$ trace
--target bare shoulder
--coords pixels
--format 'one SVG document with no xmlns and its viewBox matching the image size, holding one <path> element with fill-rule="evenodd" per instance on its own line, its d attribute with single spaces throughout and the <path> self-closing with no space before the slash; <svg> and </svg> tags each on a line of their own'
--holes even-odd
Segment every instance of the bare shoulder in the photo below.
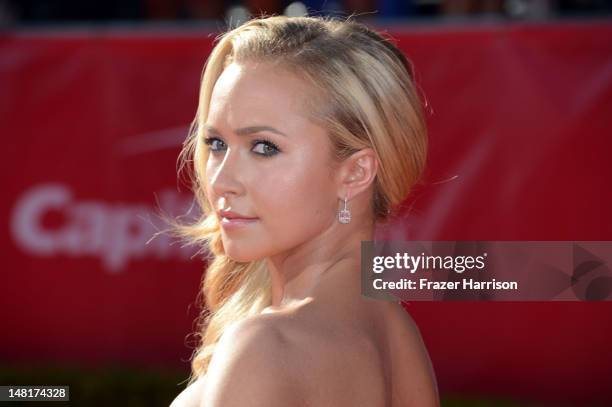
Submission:
<svg viewBox="0 0 612 407">
<path fill-rule="evenodd" d="M 417 342 L 422 341 L 421 333 L 416 323 L 410 314 L 400 303 L 392 302 L 386 302 L 389 310 L 389 321 L 392 325 L 391 330 L 394 330 L 412 340 Z"/>
<path fill-rule="evenodd" d="M 356 312 L 349 315 L 330 308 L 329 304 L 313 304 L 287 314 L 279 313 L 276 322 L 287 337 L 290 344 L 291 359 L 300 365 L 296 372 L 300 381 L 300 390 L 303 395 L 303 404 L 311 406 L 335 406 L 368 407 L 385 405 L 386 391 L 383 366 L 380 349 L 370 335 L 362 329 L 362 320 L 364 316 Z"/>
<path fill-rule="evenodd" d="M 299 365 L 296 361 L 289 342 L 272 318 L 250 318 L 230 325 L 224 333 L 217 344 L 206 375 L 206 381 L 200 406 L 209 407 L 256 406 L 300 406 L 301 394 L 297 371 Z"/>
<path fill-rule="evenodd" d="M 433 366 L 418 326 L 412 317 L 400 304 L 392 303 L 388 325 L 388 329 L 390 337 L 390 355 L 397 369 L 393 372 L 393 376 L 399 378 L 401 385 L 394 388 L 394 401 L 393 405 L 404 406 L 416 405 L 421 406 L 439 406 L 439 394 Z"/>
<path fill-rule="evenodd" d="M 259 354 L 242 361 L 242 370 L 258 369 L 252 384 L 257 387 L 248 393 L 267 392 L 267 395 L 256 396 L 265 399 L 268 395 L 273 398 L 260 405 L 323 406 L 384 406 L 385 389 L 380 355 L 374 343 L 348 320 L 334 317 L 330 312 L 324 315 L 314 307 L 303 307 L 289 312 L 276 312 L 260 315 L 230 328 L 227 337 L 240 337 L 245 343 L 221 348 L 223 353 L 230 352 L 234 349 L 259 349 Z M 250 396 L 245 398 L 237 404 L 256 406 Z M 232 363 L 222 361 L 219 365 L 228 365 Z M 233 404 L 219 403 L 224 406 Z"/>
<path fill-rule="evenodd" d="M 193 383 L 186 387 L 172 402 L 169 407 L 199 407 L 203 392 L 203 388 L 205 381 L 205 376 L 199 378 Z"/>
</svg>

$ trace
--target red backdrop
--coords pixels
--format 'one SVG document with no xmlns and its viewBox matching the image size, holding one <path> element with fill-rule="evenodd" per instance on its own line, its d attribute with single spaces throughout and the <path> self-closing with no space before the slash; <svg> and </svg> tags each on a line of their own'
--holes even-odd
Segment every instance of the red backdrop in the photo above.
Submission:
<svg viewBox="0 0 612 407">
<path fill-rule="evenodd" d="M 185 211 L 191 203 L 190 191 L 177 189 L 175 161 L 195 110 L 201 69 L 215 36 L 205 32 L 160 32 L 118 29 L 4 32 L 0 36 L 0 122 L 4 144 L 2 166 L 4 197 L 0 203 L 2 259 L 0 361 L 11 361 L 156 363 L 186 367 L 190 351 L 184 342 L 195 316 L 194 304 L 204 263 L 192 255 L 196 249 L 173 244 L 164 235 L 145 244 L 163 224 L 154 216 L 157 206 L 174 215 Z M 411 197 L 412 209 L 400 223 L 378 233 L 378 238 L 472 240 L 612 240 L 612 227 L 609 153 L 612 146 L 612 22 L 570 22 L 542 25 L 509 24 L 474 27 L 386 27 L 417 68 L 417 78 L 429 106 L 431 151 L 426 183 Z M 538 303 L 412 303 L 405 305 L 419 325 L 431 355 L 442 393 L 487 394 L 547 400 L 612 403 L 612 303 L 564 302 Z"/>
</svg>

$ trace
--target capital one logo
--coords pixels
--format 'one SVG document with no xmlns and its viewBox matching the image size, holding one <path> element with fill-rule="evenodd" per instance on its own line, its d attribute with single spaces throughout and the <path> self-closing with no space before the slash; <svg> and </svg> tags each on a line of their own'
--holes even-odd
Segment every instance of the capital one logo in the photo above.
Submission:
<svg viewBox="0 0 612 407">
<path fill-rule="evenodd" d="M 76 201 L 67 185 L 56 183 L 36 185 L 24 192 L 15 203 L 11 216 L 11 234 L 18 247 L 24 252 L 34 256 L 49 257 L 64 255 L 76 257 L 93 256 L 100 258 L 103 267 L 109 272 L 118 272 L 124 269 L 129 260 L 146 257 L 166 258 L 173 257 L 187 259 L 193 254 L 191 250 L 172 245 L 168 236 L 160 233 L 155 239 L 150 240 L 163 225 L 157 227 L 151 219 L 152 208 L 145 205 L 129 204 L 114 204 L 93 200 Z M 171 212 L 186 205 L 180 205 L 180 198 L 171 191 L 163 191 L 160 195 L 160 204 Z M 46 227 L 42 219 L 51 212 L 59 213 L 65 221 L 57 228 Z"/>
</svg>

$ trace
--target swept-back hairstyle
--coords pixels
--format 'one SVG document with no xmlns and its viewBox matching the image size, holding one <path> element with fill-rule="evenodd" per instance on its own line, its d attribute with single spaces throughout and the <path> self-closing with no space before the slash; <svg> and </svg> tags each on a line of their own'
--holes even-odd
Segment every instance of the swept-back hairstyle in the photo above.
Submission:
<svg viewBox="0 0 612 407">
<path fill-rule="evenodd" d="M 264 260 L 242 263 L 234 261 L 225 255 L 215 208 L 210 208 L 205 192 L 207 150 L 202 141 L 203 125 L 207 119 L 213 87 L 227 64 L 249 61 L 263 62 L 288 71 L 305 81 L 312 94 L 304 98 L 304 108 L 310 119 L 328 131 L 335 162 L 340 162 L 363 148 L 372 148 L 378 160 L 378 170 L 374 183 L 372 203 L 374 221 L 384 222 L 404 200 L 422 175 L 426 160 L 427 132 L 423 111 L 411 64 L 389 39 L 358 22 L 326 17 L 296 17 L 272 16 L 256 18 L 219 36 L 216 44 L 203 70 L 197 113 L 179 157 L 179 173 L 188 168 L 196 201 L 202 210 L 201 216 L 192 224 L 173 223 L 173 231 L 208 253 L 209 264 L 201 285 L 205 304 L 198 321 L 198 345 L 192 356 L 190 384 L 206 373 L 216 343 L 229 324 L 260 312 L 271 303 L 271 284 Z"/>
</svg>

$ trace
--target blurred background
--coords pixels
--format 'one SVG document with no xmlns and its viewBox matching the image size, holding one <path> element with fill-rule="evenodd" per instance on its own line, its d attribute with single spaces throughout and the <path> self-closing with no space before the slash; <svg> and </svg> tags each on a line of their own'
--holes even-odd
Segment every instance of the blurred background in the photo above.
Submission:
<svg viewBox="0 0 612 407">
<path fill-rule="evenodd" d="M 392 19 L 410 20 L 419 19 L 443 19 L 461 17 L 486 17 L 527 19 L 531 18 L 542 19 L 565 17 L 609 15 L 612 9 L 610 1 L 602 0 L 400 0 L 307 0 L 301 1 L 279 0 L 236 0 L 216 1 L 194 0 L 111 0 L 104 1 L 50 0 L 0 0 L 2 20 L 4 24 L 41 23 L 103 22 L 120 21 L 132 22 L 155 21 L 164 21 L 173 23 L 191 21 L 199 23 L 206 21 L 238 21 L 249 15 L 273 14 L 302 15 L 306 13 L 332 15 L 363 14 L 377 21 Z"/>
<path fill-rule="evenodd" d="M 215 1 L 192 0 L 0 1 L 0 127 L 3 142 L 1 220 L 0 385 L 69 384 L 72 405 L 166 406 L 184 388 L 189 372 L 189 357 L 195 346 L 193 322 L 198 313 L 197 293 L 206 265 L 193 247 L 183 245 L 164 234 L 160 213 L 188 220 L 197 215 L 187 181 L 176 176 L 176 158 L 196 110 L 200 72 L 218 33 L 259 14 L 350 16 L 390 35 L 415 66 L 417 82 L 425 100 L 431 145 L 428 170 L 422 185 L 408 199 L 400 219 L 377 231 L 377 239 L 455 240 L 612 240 L 612 193 L 610 188 L 612 139 L 612 4 L 603 0 L 475 0 Z M 419 325 L 436 370 L 443 406 L 612 406 L 612 302 L 412 302 L 403 304 Z"/>
</svg>

